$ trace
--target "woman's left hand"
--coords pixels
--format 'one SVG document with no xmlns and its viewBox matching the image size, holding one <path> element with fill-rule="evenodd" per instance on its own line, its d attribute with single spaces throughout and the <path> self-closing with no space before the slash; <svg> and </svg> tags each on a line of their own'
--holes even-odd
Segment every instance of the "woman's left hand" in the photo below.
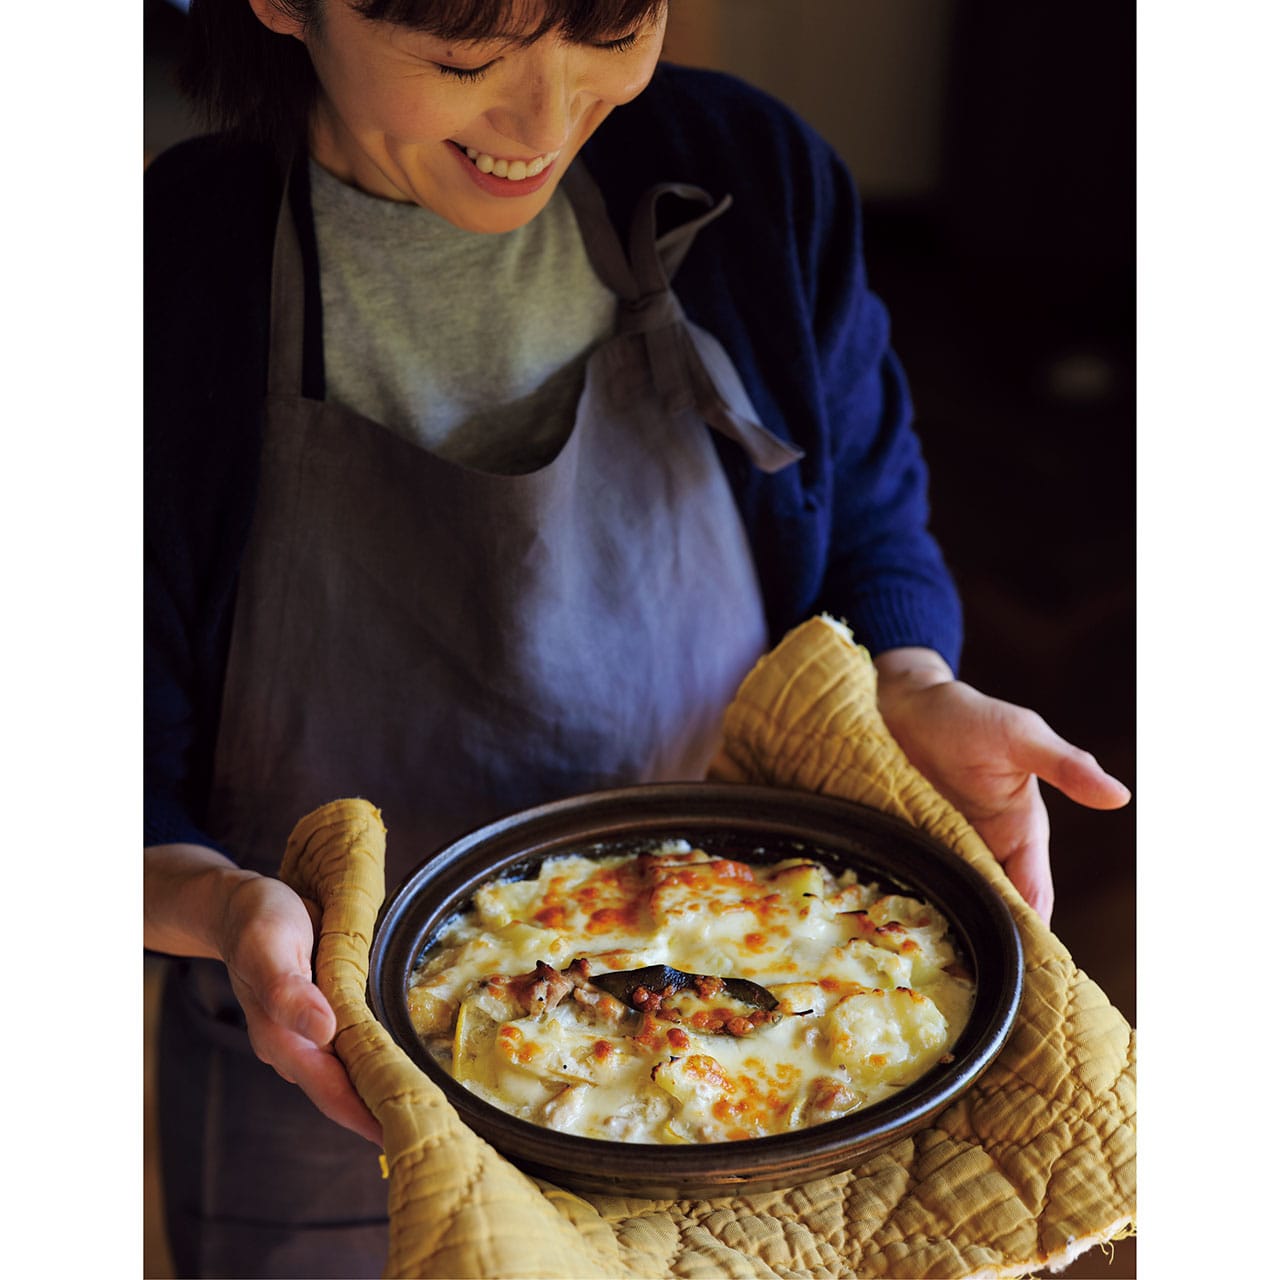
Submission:
<svg viewBox="0 0 1280 1280">
<path fill-rule="evenodd" d="M 987 696 L 955 679 L 945 661 L 931 649 L 906 648 L 887 651 L 875 659 L 879 675 L 879 707 L 887 726 L 913 765 L 969 820 L 1027 901 L 1048 924 L 1054 897 L 1049 855 L 1049 821 L 1037 781 L 1041 778 L 1078 803 L 1097 809 L 1122 808 L 1130 799 L 1129 789 L 1102 769 L 1093 756 L 1065 741 L 1035 712 Z"/>
</svg>

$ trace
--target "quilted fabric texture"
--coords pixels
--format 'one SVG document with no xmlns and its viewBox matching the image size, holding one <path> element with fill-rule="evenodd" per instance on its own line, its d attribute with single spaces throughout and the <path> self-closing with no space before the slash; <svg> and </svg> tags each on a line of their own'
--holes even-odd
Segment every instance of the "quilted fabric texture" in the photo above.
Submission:
<svg viewBox="0 0 1280 1280">
<path fill-rule="evenodd" d="M 364 999 L 370 937 L 382 895 L 385 834 L 377 810 L 361 800 L 338 800 L 303 818 L 289 841 L 281 876 L 324 908 L 316 977 L 339 1017 L 336 1047 L 358 1091 L 381 1122 L 390 1174 L 390 1277 L 636 1277 L 1015 1277 L 1060 1268 L 1089 1247 L 1131 1232 L 1135 1224 L 1135 1043 L 1131 1028 L 1017 894 L 969 824 L 908 764 L 878 715 L 874 665 L 842 625 L 816 617 L 795 630 L 748 675 L 728 713 L 718 777 L 824 792 L 871 805 L 922 827 L 985 872 L 1008 903 L 1023 939 L 1027 966 L 1023 1006 L 1010 1041 L 981 1080 L 927 1129 L 869 1158 L 856 1169 L 792 1189 L 712 1201 L 586 1198 L 526 1177 L 462 1125 L 443 1096 L 375 1022 Z"/>
</svg>

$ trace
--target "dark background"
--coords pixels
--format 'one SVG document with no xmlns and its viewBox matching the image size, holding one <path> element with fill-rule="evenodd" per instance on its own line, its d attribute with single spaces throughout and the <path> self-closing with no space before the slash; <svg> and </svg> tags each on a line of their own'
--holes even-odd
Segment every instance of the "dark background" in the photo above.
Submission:
<svg viewBox="0 0 1280 1280">
<path fill-rule="evenodd" d="M 919 434 L 931 466 L 935 530 L 952 566 L 966 607 L 967 636 L 961 675 L 982 690 L 1037 709 L 1063 736 L 1095 753 L 1103 765 L 1133 788 L 1135 761 L 1135 333 L 1134 18 L 1124 3 L 1078 3 L 1069 7 L 977 2 L 957 8 L 941 182 L 931 197 L 868 208 L 867 257 L 873 284 L 891 306 L 896 344 L 912 382 Z M 1136 1020 L 1134 953 L 1136 808 L 1102 814 L 1079 809 L 1045 787 L 1052 823 L 1057 902 L 1054 929 L 1132 1023 Z"/>
<path fill-rule="evenodd" d="M 1021 0 L 915 4 L 920 21 L 947 19 L 945 81 L 931 125 L 942 143 L 928 182 L 905 191 L 865 186 L 867 263 L 873 286 L 890 305 L 897 349 L 912 383 L 919 432 L 931 467 L 934 526 L 965 600 L 967 639 L 960 675 L 986 692 L 1032 707 L 1132 788 L 1135 778 L 1135 17 L 1123 0 L 1078 0 L 1070 6 L 1028 4 Z M 1136 1023 L 1135 858 L 1137 800 L 1118 814 L 1083 811 L 1046 788 L 1052 823 L 1057 902 L 1054 930 L 1127 1019 Z M 145 149 L 148 157 L 193 129 L 170 81 L 185 18 L 165 0 L 146 0 Z M 1112 1263 L 1096 1248 L 1063 1274 L 1123 1280 L 1136 1274 L 1135 1244 L 1118 1243 Z M 162 1264 L 148 1259 L 147 1275 L 163 1275 Z"/>
</svg>

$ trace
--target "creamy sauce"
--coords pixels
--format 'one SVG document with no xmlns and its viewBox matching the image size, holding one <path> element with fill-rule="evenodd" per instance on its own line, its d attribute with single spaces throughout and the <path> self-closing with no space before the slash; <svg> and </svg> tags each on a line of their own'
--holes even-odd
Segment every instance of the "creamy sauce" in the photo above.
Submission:
<svg viewBox="0 0 1280 1280">
<path fill-rule="evenodd" d="M 416 1030 L 436 1060 L 476 1095 L 524 1120 L 583 1136 L 650 1143 L 715 1142 L 786 1132 L 856 1112 L 912 1082 L 949 1053 L 972 1009 L 973 985 L 947 935 L 946 919 L 926 902 L 889 893 L 801 858 L 763 866 L 725 859 L 674 842 L 648 855 L 549 859 L 535 880 L 492 883 L 475 893 L 473 907 L 444 930 L 409 980 L 408 1003 Z M 717 997 L 634 1009 L 593 984 L 590 976 L 663 964 L 688 973 L 749 979 L 777 997 L 777 1009 L 754 1026 L 742 1004 Z"/>
</svg>

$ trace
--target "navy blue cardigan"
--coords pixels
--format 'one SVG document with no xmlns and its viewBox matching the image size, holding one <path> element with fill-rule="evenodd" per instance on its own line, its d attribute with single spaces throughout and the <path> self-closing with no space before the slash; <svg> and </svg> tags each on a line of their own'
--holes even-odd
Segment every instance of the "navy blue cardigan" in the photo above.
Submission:
<svg viewBox="0 0 1280 1280">
<path fill-rule="evenodd" d="M 843 617 L 872 652 L 903 645 L 928 645 L 957 666 L 961 631 L 959 600 L 927 527 L 926 473 L 911 426 L 907 386 L 889 344 L 887 313 L 865 282 L 858 201 L 849 175 L 827 145 L 783 106 L 729 76 L 663 65 L 639 99 L 611 113 L 581 154 L 625 243 L 632 210 L 644 191 L 658 182 L 680 180 L 735 199 L 731 210 L 699 235 L 674 284 L 689 318 L 717 336 L 733 360 L 766 427 L 805 450 L 804 460 L 771 476 L 753 469 L 736 446 L 714 437 L 756 558 L 772 638 L 819 610 Z M 244 144 L 206 137 L 181 144 L 154 160 L 145 178 L 145 670 L 146 842 L 209 841 L 202 831 L 238 572 L 252 516 L 262 425 L 271 250 L 282 177 L 270 154 Z M 323 397 L 319 289 L 303 165 L 292 196 L 309 272 L 304 392 Z"/>
</svg>

